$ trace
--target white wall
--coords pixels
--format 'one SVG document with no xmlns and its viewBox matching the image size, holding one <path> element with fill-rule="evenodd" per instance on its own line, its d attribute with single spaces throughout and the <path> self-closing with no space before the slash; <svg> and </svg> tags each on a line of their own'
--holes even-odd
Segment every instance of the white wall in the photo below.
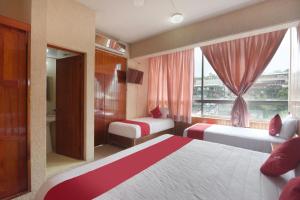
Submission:
<svg viewBox="0 0 300 200">
<path fill-rule="evenodd" d="M 147 55 L 159 53 L 181 48 L 187 48 L 192 45 L 208 42 L 212 42 L 218 39 L 230 36 L 232 36 L 257 30 L 284 24 L 300 20 L 300 0 L 270 0 L 250 6 L 240 10 L 235 11 L 219 16 L 202 21 L 159 34 L 155 36 L 130 44 L 130 57 L 133 58 L 141 57 Z"/>
<path fill-rule="evenodd" d="M 15 19 L 23 22 L 30 23 L 30 18 L 31 18 L 30 14 L 31 8 L 31 0 L 0 0 L 0 15 Z"/>
<path fill-rule="evenodd" d="M 85 53 L 85 145 L 85 158 L 92 161 L 94 153 L 93 135 L 94 129 L 94 114 L 93 110 L 94 102 L 93 94 L 94 90 L 94 56 L 95 24 L 95 15 L 93 11 L 72 0 L 31 0 L 31 13 L 29 17 L 31 20 L 31 26 L 30 65 L 30 89 L 29 93 L 30 97 L 30 137 L 31 169 L 31 192 L 15 199 L 34 199 L 36 193 L 46 178 L 46 99 L 46 77 L 47 73 L 46 66 L 46 53 L 47 43 L 52 44 L 69 49 Z"/>
<path fill-rule="evenodd" d="M 84 155 L 86 160 L 92 160 L 94 156 L 94 89 L 95 55 L 95 14 L 92 10 L 73 0 L 47 0 L 47 43 L 68 49 L 77 51 L 85 54 L 85 72 L 84 77 L 85 81 L 84 110 L 84 118 L 85 151 Z"/>
<path fill-rule="evenodd" d="M 31 29 L 30 64 L 30 93 L 29 91 L 30 99 L 30 126 L 29 124 L 30 132 L 30 143 L 31 165 L 31 192 L 23 196 L 19 197 L 19 199 L 33 199 L 41 184 L 45 181 L 46 173 L 46 91 L 46 22 L 46 11 L 47 5 L 46 0 L 31 0 Z"/>
</svg>

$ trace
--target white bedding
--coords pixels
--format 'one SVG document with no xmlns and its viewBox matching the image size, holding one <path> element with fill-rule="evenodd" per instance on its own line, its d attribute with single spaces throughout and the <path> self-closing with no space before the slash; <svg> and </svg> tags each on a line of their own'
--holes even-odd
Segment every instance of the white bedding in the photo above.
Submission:
<svg viewBox="0 0 300 200">
<path fill-rule="evenodd" d="M 268 154 L 248 150 L 220 144 L 197 140 L 194 140 L 189 143 L 170 155 L 131 178 L 98 197 L 95 199 L 104 200 L 146 200 L 150 199 L 191 200 L 197 199 L 206 200 L 274 200 L 278 198 L 283 187 L 289 179 L 295 176 L 294 172 L 289 172 L 278 178 L 273 178 L 267 177 L 260 173 L 259 169 L 268 156 Z M 47 180 L 37 194 L 36 199 L 43 199 L 48 190 L 52 187 L 68 179 L 82 174 L 128 155 L 166 139 L 172 135 L 164 135 L 139 145 L 133 147 L 118 153 L 104 159 L 93 162 L 63 173 Z"/>
<path fill-rule="evenodd" d="M 219 143 L 247 149 L 261 152 L 270 153 L 271 151 L 271 143 L 282 143 L 287 140 L 282 138 L 274 136 L 270 136 L 267 130 L 256 129 L 248 128 L 235 127 L 222 125 L 213 125 L 205 130 L 204 135 L 204 140 L 207 141 Z M 190 127 L 184 130 L 184 136 L 187 136 L 187 132 Z"/>
<path fill-rule="evenodd" d="M 108 132 L 117 135 L 135 139 L 136 138 L 140 138 L 141 136 L 141 129 L 138 125 L 125 123 L 121 122 L 111 122 L 109 126 Z M 143 117 L 145 118 L 140 118 L 132 119 L 132 121 L 136 121 L 148 123 L 150 127 L 150 134 L 151 134 L 163 131 L 169 129 L 174 128 L 174 122 L 172 119 L 168 118 L 161 118 Z"/>
</svg>

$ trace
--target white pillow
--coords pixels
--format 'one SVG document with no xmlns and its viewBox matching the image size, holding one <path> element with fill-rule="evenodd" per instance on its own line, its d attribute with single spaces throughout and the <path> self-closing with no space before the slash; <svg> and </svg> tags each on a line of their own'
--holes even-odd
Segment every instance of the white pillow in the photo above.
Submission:
<svg viewBox="0 0 300 200">
<path fill-rule="evenodd" d="M 167 118 L 169 114 L 169 109 L 167 108 L 160 108 L 160 111 L 162 115 L 161 118 Z"/>
<path fill-rule="evenodd" d="M 297 119 L 290 116 L 289 116 L 287 117 L 283 120 L 283 121 L 280 133 L 279 132 L 279 137 L 286 139 L 288 139 L 294 136 L 294 134 L 296 134 L 298 130 L 298 121 Z"/>
</svg>

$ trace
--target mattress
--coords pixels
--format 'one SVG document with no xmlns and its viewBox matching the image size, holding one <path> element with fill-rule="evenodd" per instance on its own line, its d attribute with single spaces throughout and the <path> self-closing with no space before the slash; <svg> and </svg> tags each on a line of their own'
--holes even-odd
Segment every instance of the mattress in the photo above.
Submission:
<svg viewBox="0 0 300 200">
<path fill-rule="evenodd" d="M 278 199 L 283 187 L 295 174 L 291 171 L 277 178 L 268 177 L 260 173 L 260 167 L 268 157 L 268 154 L 244 149 L 226 145 L 197 140 L 192 140 L 191 142 L 144 170 L 94 199 L 103 200 L 128 199 L 134 200 L 147 199 L 163 199 L 178 200 L 187 199 L 191 200 L 195 199 L 208 200 L 271 200 Z M 171 137 L 171 135 L 164 135 L 154 139 L 115 154 L 106 158 L 89 163 L 48 179 L 37 193 L 36 199 L 43 199 L 47 192 L 54 186 L 69 179 L 83 174 L 129 155 Z"/>
<path fill-rule="evenodd" d="M 117 135 L 125 137 L 134 139 L 142 137 L 141 136 L 141 129 L 138 125 L 126 123 L 118 122 L 111 122 L 109 126 L 108 132 Z M 150 128 L 150 134 L 151 134 L 163 131 L 169 129 L 174 128 L 174 122 L 172 119 L 168 118 L 159 118 L 146 117 L 142 118 L 130 119 L 133 121 L 145 122 L 145 123 L 149 124 Z"/>
<path fill-rule="evenodd" d="M 261 152 L 270 153 L 271 151 L 271 143 L 282 143 L 287 140 L 276 136 L 270 136 L 267 130 L 247 128 L 236 127 L 221 125 L 213 125 L 206 129 L 205 128 L 204 136 L 204 140 L 207 141 L 224 144 L 247 149 Z M 184 131 L 184 136 L 187 136 L 187 132 L 189 128 Z"/>
</svg>

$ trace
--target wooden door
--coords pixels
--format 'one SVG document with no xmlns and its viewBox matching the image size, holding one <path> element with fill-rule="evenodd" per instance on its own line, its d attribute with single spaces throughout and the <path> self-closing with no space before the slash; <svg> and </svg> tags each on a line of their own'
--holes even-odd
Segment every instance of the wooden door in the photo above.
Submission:
<svg viewBox="0 0 300 200">
<path fill-rule="evenodd" d="M 95 86 L 95 95 L 98 93 L 102 93 L 104 98 L 103 102 L 105 103 L 103 108 L 101 103 L 101 108 L 105 109 L 100 118 L 99 111 L 99 106 L 95 103 L 95 145 L 106 143 L 108 134 L 108 129 L 109 123 L 126 118 L 126 82 L 121 82 L 118 78 L 118 71 L 126 72 L 126 65 L 127 59 L 104 51 L 96 50 L 95 63 L 95 70 L 96 74 L 95 77 L 95 81 L 101 83 L 102 86 L 97 88 Z M 99 100 L 97 96 L 95 96 L 95 102 Z M 102 91 L 96 91 L 100 89 Z M 98 75 L 101 74 L 101 77 Z"/>
<path fill-rule="evenodd" d="M 28 167 L 29 163 L 27 144 L 28 137 L 27 132 L 27 33 L 16 29 L 0 25 L 0 199 L 10 197 L 28 191 Z"/>
<path fill-rule="evenodd" d="M 83 112 L 84 108 L 83 101 L 83 96 L 84 92 L 83 85 L 84 76 L 83 63 L 83 56 L 83 55 L 66 58 L 56 60 L 56 152 L 60 154 L 68 156 L 79 159 L 83 159 Z"/>
</svg>

